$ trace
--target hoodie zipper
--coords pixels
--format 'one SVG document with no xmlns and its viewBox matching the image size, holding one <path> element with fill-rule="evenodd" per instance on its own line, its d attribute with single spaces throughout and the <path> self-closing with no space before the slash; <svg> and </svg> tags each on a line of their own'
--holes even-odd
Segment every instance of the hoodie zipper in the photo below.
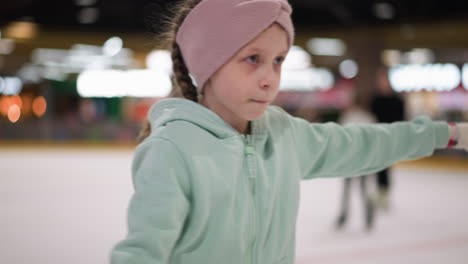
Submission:
<svg viewBox="0 0 468 264">
<path fill-rule="evenodd" d="M 249 172 L 249 176 L 248 178 L 250 193 L 249 197 L 250 209 L 250 230 L 249 234 L 250 234 L 249 244 L 251 252 L 250 253 L 250 258 L 248 259 L 248 263 L 255 264 L 255 247 L 257 218 L 256 213 L 255 199 L 256 185 L 255 187 L 256 171 L 255 158 L 253 155 L 255 150 L 251 142 L 251 135 L 246 135 L 242 137 L 244 137 L 245 145 L 244 152 L 246 156 L 247 160 L 247 164 Z"/>
</svg>

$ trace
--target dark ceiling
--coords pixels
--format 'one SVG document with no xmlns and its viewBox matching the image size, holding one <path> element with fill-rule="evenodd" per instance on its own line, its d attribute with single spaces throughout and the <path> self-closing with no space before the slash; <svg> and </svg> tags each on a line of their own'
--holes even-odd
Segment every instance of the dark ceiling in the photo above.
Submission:
<svg viewBox="0 0 468 264">
<path fill-rule="evenodd" d="M 0 26 L 12 21 L 32 21 L 42 25 L 46 28 L 55 28 L 76 30 L 137 31 L 157 31 L 158 20 L 161 14 L 169 7 L 168 3 L 174 3 L 178 1 L 162 0 L 2 0 L 0 7 Z M 439 20 L 463 19 L 468 16 L 468 0 L 389 0 L 385 1 L 379 0 L 289 0 L 294 9 L 293 19 L 297 27 L 325 28 L 330 27 L 346 27 L 364 25 L 374 25 L 423 22 L 433 22 Z M 90 7 L 98 12 L 94 23 L 83 24 L 78 21 L 79 14 Z"/>
</svg>

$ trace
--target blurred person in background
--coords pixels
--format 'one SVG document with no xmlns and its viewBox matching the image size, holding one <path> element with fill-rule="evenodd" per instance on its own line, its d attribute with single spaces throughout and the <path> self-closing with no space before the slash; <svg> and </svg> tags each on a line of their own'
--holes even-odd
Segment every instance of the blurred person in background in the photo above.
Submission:
<svg viewBox="0 0 468 264">
<path fill-rule="evenodd" d="M 364 219 L 365 227 L 368 231 L 372 229 L 374 222 L 374 205 L 368 191 L 367 182 L 370 175 L 365 175 L 354 178 L 349 177 L 344 179 L 343 186 L 343 191 L 339 215 L 335 226 L 340 230 L 346 223 L 349 215 L 350 197 L 350 192 L 352 181 L 359 181 L 364 214 Z M 339 123 L 343 125 L 356 125 L 377 123 L 374 116 L 368 109 L 368 105 L 362 96 L 356 93 L 351 102 L 339 118 Z"/>
<path fill-rule="evenodd" d="M 390 123 L 405 120 L 405 106 L 404 101 L 399 94 L 394 91 L 391 86 L 388 77 L 388 69 L 382 66 L 382 67 L 378 69 L 376 77 L 376 90 L 371 102 L 371 110 L 379 123 Z M 390 205 L 390 195 L 392 183 L 391 178 L 391 168 L 389 167 L 377 173 L 377 195 L 375 198 L 375 202 L 378 207 L 384 209 L 389 209 Z"/>
</svg>

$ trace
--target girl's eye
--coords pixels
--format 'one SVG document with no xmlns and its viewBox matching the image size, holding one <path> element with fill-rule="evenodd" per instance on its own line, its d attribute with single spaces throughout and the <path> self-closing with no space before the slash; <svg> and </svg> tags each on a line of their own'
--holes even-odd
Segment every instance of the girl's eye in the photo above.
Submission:
<svg viewBox="0 0 468 264">
<path fill-rule="evenodd" d="M 251 55 L 253 56 L 249 56 L 247 59 L 248 62 L 253 63 L 257 63 L 258 61 L 258 56 L 256 55 Z"/>
<path fill-rule="evenodd" d="M 279 57 L 275 60 L 275 64 L 281 64 L 283 62 L 284 58 L 283 57 Z"/>
<path fill-rule="evenodd" d="M 249 63 L 253 63 L 254 64 L 259 63 L 259 56 L 257 55 L 252 55 L 247 58 L 247 60 Z M 283 62 L 284 58 L 283 57 L 279 57 L 274 60 L 274 64 L 281 64 Z"/>
</svg>

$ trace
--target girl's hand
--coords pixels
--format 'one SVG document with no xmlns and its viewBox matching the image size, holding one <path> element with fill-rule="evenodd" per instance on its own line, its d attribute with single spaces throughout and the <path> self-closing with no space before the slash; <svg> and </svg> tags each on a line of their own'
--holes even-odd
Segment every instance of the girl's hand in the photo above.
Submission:
<svg viewBox="0 0 468 264">
<path fill-rule="evenodd" d="M 467 151 L 468 151 L 468 123 L 459 123 L 455 125 L 457 130 L 456 132 L 458 136 L 458 140 L 457 138 L 458 143 L 454 147 L 456 148 L 463 149 Z"/>
</svg>

